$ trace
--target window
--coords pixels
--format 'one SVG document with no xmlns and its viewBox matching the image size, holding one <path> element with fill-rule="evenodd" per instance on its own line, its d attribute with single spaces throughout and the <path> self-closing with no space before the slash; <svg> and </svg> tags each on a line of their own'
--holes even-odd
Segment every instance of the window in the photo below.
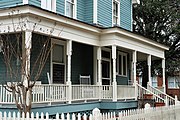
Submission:
<svg viewBox="0 0 180 120">
<path fill-rule="evenodd" d="M 178 88 L 178 84 L 179 84 L 178 78 L 174 77 L 168 77 L 168 88 Z M 179 77 L 179 79 L 180 79 L 180 78 Z"/>
<path fill-rule="evenodd" d="M 41 0 L 41 8 L 46 9 L 50 11 L 56 12 L 56 0 Z"/>
<path fill-rule="evenodd" d="M 58 42 L 60 41 L 56 42 L 56 40 L 53 40 L 52 43 L 53 47 L 51 55 L 52 63 L 52 77 L 53 83 L 64 84 L 65 78 L 65 47 L 64 43 Z"/>
<path fill-rule="evenodd" d="M 152 81 L 152 85 L 153 87 L 157 87 L 158 86 L 157 81 L 157 77 L 151 77 Z"/>
<path fill-rule="evenodd" d="M 76 0 L 66 0 L 65 11 L 65 15 L 72 18 L 76 18 Z"/>
<path fill-rule="evenodd" d="M 118 56 L 117 60 L 118 60 L 117 62 L 118 66 L 117 64 L 118 75 L 127 76 L 127 54 L 122 52 L 118 52 Z"/>
<path fill-rule="evenodd" d="M 113 0 L 113 25 L 120 25 L 120 5 L 119 0 Z"/>
</svg>

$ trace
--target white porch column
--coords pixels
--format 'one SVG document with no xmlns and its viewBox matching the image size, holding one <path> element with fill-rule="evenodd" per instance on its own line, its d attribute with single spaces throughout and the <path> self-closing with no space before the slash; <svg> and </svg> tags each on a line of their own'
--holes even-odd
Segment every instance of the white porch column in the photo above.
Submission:
<svg viewBox="0 0 180 120">
<path fill-rule="evenodd" d="M 116 74 L 116 47 L 114 44 L 112 47 L 112 53 L 113 67 L 113 83 L 112 81 L 113 85 L 113 101 L 117 101 L 117 87 Z"/>
<path fill-rule="evenodd" d="M 137 85 L 136 76 L 136 69 L 137 55 L 137 51 L 133 51 L 133 59 L 132 57 L 133 61 L 133 78 L 135 89 L 135 99 L 137 100 L 138 95 L 138 91 L 137 88 L 138 90 L 136 83 Z"/>
<path fill-rule="evenodd" d="M 27 77 L 29 76 L 30 72 L 30 58 L 32 43 L 32 32 L 28 31 L 25 31 L 23 34 L 23 42 L 22 40 L 23 44 L 23 51 L 22 49 L 23 55 L 23 64 L 25 65 L 24 68 L 25 66 L 24 76 L 21 76 L 24 78 L 22 79 L 25 86 L 26 87 L 28 87 L 28 78 Z"/>
<path fill-rule="evenodd" d="M 133 74 L 134 86 L 136 83 L 136 69 L 137 55 L 137 51 L 133 51 Z"/>
<path fill-rule="evenodd" d="M 67 97 L 68 95 L 68 102 L 70 105 L 72 98 L 72 88 L 71 83 L 72 85 L 71 80 L 71 62 L 72 48 L 72 40 L 68 40 L 67 43 L 67 83 L 66 83 L 68 86 L 67 94 L 68 92 Z"/>
<path fill-rule="evenodd" d="M 23 71 L 22 80 L 23 84 L 27 89 L 29 85 L 29 78 L 28 80 L 30 73 L 30 58 L 32 43 L 32 32 L 30 31 L 26 31 L 24 32 L 23 33 L 23 38 L 22 42 L 23 46 L 22 45 L 22 50 L 23 54 L 22 52 L 23 65 L 25 65 L 23 69 L 24 69 Z M 26 104 L 29 105 L 29 101 L 31 100 L 30 91 L 27 91 L 27 93 Z"/>
<path fill-rule="evenodd" d="M 165 58 L 163 58 L 162 61 L 162 71 L 163 83 L 164 92 L 166 92 L 165 77 Z"/>
<path fill-rule="evenodd" d="M 101 51 L 101 47 L 98 47 L 97 50 L 97 54 L 98 68 L 98 83 L 97 81 L 98 85 L 102 85 L 102 63 L 101 65 L 102 60 Z"/>
<path fill-rule="evenodd" d="M 151 55 L 148 55 L 147 59 L 148 69 L 148 75 L 149 85 L 153 86 L 152 85 L 151 72 Z"/>
</svg>

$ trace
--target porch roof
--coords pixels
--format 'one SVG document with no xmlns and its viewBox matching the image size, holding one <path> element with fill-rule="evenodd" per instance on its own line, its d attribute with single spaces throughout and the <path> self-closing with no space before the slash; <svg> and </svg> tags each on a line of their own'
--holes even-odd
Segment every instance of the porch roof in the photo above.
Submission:
<svg viewBox="0 0 180 120">
<path fill-rule="evenodd" d="M 41 23 L 39 25 L 38 30 L 34 30 L 34 32 L 37 32 L 43 34 L 49 34 L 49 31 L 45 31 L 45 29 L 54 29 L 52 36 L 65 39 L 70 39 L 74 41 L 83 43 L 96 46 L 103 46 L 116 45 L 122 47 L 120 41 L 119 43 L 117 42 L 122 36 L 126 38 L 132 40 L 128 42 L 132 42 L 134 41 L 142 43 L 142 44 L 147 46 L 151 46 L 151 48 L 160 50 L 160 54 L 166 50 L 170 49 L 167 46 L 163 45 L 145 37 L 132 32 L 119 27 L 113 27 L 107 28 L 96 25 L 86 23 L 79 20 L 77 20 L 55 13 L 40 8 L 32 5 L 21 5 L 19 6 L 13 7 L 6 9 L 1 9 L 0 12 L 0 18 L 2 18 L 0 21 L 1 25 L 0 26 L 1 29 L 0 34 L 10 32 L 14 32 L 14 28 L 9 30 L 10 26 L 10 22 L 13 27 L 12 20 L 11 21 L 12 18 L 17 25 L 18 21 L 17 17 L 24 17 L 24 20 L 26 20 L 27 27 L 23 27 L 23 29 L 16 30 L 16 32 L 21 31 L 29 30 L 33 31 L 33 24 L 37 22 L 38 23 L 41 19 Z M 110 42 L 105 42 L 106 36 L 111 34 L 111 40 L 107 40 Z M 165 56 L 163 55 L 161 56 L 157 56 L 163 58 Z M 44 28 L 44 31 L 39 29 Z M 119 38 L 113 36 L 120 36 Z M 131 49 L 134 50 L 138 50 L 136 49 Z"/>
</svg>

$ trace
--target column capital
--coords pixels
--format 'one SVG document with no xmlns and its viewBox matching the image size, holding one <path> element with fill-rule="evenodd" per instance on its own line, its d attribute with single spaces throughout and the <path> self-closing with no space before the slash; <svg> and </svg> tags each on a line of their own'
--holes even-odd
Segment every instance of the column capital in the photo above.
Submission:
<svg viewBox="0 0 180 120">
<path fill-rule="evenodd" d="M 99 47 L 101 46 L 97 47 L 97 59 L 100 60 L 102 59 L 101 54 L 101 47 Z"/>
<path fill-rule="evenodd" d="M 136 63 L 137 61 L 137 51 L 133 51 L 133 62 Z"/>
<path fill-rule="evenodd" d="M 112 45 L 112 59 L 116 59 L 116 45 Z"/>
<path fill-rule="evenodd" d="M 165 58 L 163 58 L 162 61 L 162 68 L 165 68 Z"/>
<path fill-rule="evenodd" d="M 152 59 L 151 55 L 148 55 L 147 58 L 147 62 L 148 66 L 151 66 L 151 59 Z"/>
<path fill-rule="evenodd" d="M 67 43 L 67 55 L 72 55 L 72 40 L 68 40 Z"/>
</svg>

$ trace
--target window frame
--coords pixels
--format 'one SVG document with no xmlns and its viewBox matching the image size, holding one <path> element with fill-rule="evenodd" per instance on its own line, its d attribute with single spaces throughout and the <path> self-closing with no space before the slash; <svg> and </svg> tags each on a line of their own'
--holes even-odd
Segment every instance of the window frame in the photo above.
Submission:
<svg viewBox="0 0 180 120">
<path fill-rule="evenodd" d="M 77 17 L 76 13 L 77 15 L 77 0 L 74 0 L 74 3 L 69 1 L 70 0 L 65 0 L 65 16 L 70 17 L 76 19 Z M 67 15 L 67 9 L 66 11 L 67 6 L 67 2 L 68 2 L 73 5 L 73 12 L 72 10 L 73 14 L 72 12 L 72 17 Z"/>
<path fill-rule="evenodd" d="M 127 61 L 127 56 L 128 54 L 127 53 L 118 51 L 117 54 L 118 54 L 117 59 L 117 75 L 120 76 L 127 77 L 127 72 L 128 70 L 127 65 L 128 59 Z M 126 66 L 125 64 L 126 68 L 125 75 L 124 74 L 123 64 L 124 60 L 123 61 L 123 56 L 125 56 L 125 60 Z M 121 68 L 122 72 L 120 75 L 120 68 L 119 59 L 121 59 L 121 66 L 122 64 Z M 118 57 L 121 55 L 121 58 Z"/>
<path fill-rule="evenodd" d="M 51 57 L 50 55 L 51 59 L 50 57 L 51 64 L 50 62 L 51 77 L 52 82 L 54 85 L 53 80 L 53 64 L 65 65 L 64 66 L 64 74 L 65 72 L 64 77 L 64 84 L 66 81 L 66 45 L 65 41 L 63 41 L 56 39 L 52 38 L 51 41 L 51 46 L 52 48 L 53 44 L 61 45 L 64 46 L 64 62 L 63 63 L 53 62 L 53 57 L 52 59 L 53 55 L 53 47 L 51 51 Z"/>
<path fill-rule="evenodd" d="M 120 0 L 112 0 L 112 26 L 120 26 Z M 118 6 L 117 10 L 118 14 L 117 12 L 117 16 L 115 15 L 114 14 L 114 3 L 117 3 L 117 8 Z M 117 18 L 117 23 L 114 23 L 114 16 Z"/>
</svg>

